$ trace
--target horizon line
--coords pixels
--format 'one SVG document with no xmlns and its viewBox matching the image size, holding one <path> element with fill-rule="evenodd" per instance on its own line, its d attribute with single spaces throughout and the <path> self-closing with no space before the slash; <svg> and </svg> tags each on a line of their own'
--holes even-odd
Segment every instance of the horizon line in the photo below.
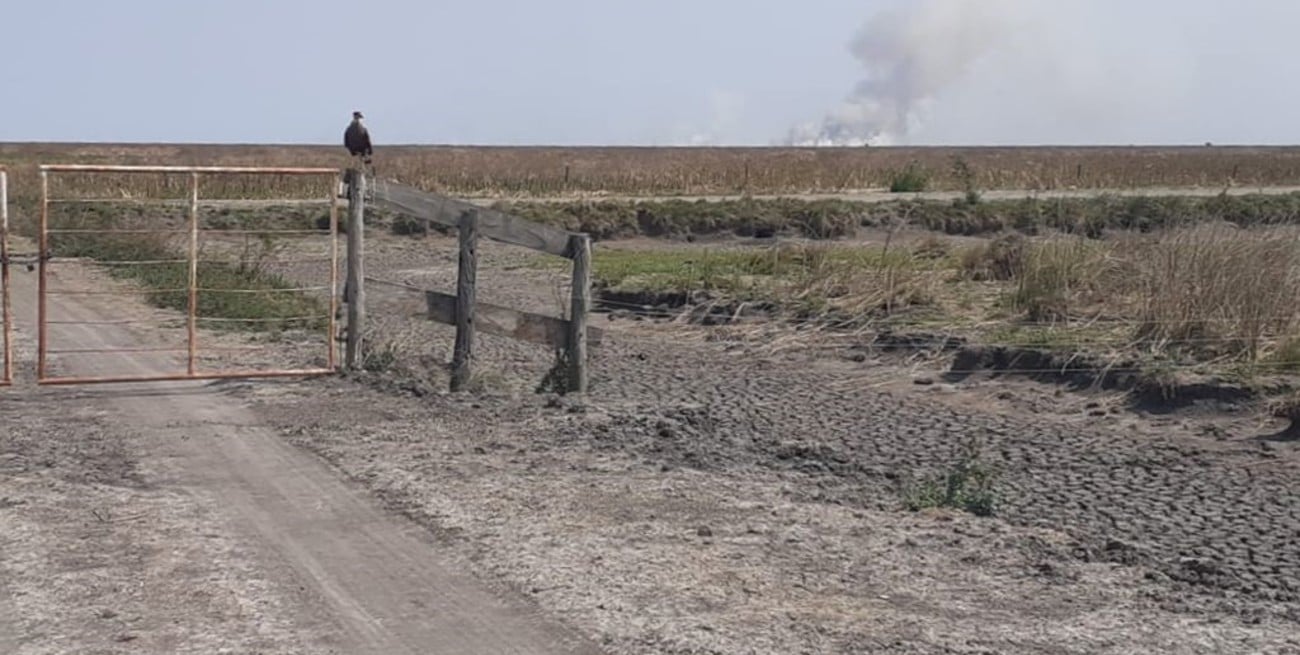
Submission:
<svg viewBox="0 0 1300 655">
<path fill-rule="evenodd" d="M 877 150 L 978 149 L 1132 149 L 1155 148 L 1298 148 L 1300 144 L 1206 143 L 1091 144 L 1050 143 L 1038 144 L 973 144 L 954 145 L 930 144 L 876 146 L 798 145 L 764 145 L 686 144 L 666 145 L 644 144 L 505 144 L 479 143 L 412 143 L 376 144 L 376 148 L 457 148 L 480 149 L 647 149 L 706 150 L 808 150 L 812 151 Z M 301 142 L 171 141 L 102 141 L 19 140 L 15 141 L 0 141 L 0 146 L 126 146 L 140 147 L 155 146 L 297 148 L 341 148 L 342 144 Z"/>
</svg>

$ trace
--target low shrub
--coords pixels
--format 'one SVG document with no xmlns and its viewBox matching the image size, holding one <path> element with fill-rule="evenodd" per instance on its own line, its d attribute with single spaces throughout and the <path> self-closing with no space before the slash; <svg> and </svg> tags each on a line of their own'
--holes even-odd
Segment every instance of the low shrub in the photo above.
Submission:
<svg viewBox="0 0 1300 655">
<path fill-rule="evenodd" d="M 997 488 L 998 474 L 996 470 L 983 461 L 980 448 L 976 442 L 970 441 L 963 445 L 962 450 L 957 459 L 944 474 L 922 480 L 904 491 L 904 504 L 911 511 L 939 508 L 957 509 L 982 517 L 994 516 L 1000 500 Z"/>
<path fill-rule="evenodd" d="M 891 193 L 918 193 L 926 191 L 929 181 L 929 177 L 926 171 L 918 164 L 913 162 L 901 171 L 894 173 L 891 178 L 889 188 Z"/>
</svg>

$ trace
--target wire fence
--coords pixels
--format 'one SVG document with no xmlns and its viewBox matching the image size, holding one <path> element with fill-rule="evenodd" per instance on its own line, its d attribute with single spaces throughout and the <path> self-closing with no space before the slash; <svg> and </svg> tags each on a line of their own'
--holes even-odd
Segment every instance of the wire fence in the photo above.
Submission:
<svg viewBox="0 0 1300 655">
<path fill-rule="evenodd" d="M 37 380 L 43 384 L 308 375 L 335 370 L 339 280 L 338 171 L 331 169 L 284 169 L 261 173 L 256 169 L 138 167 L 43 167 L 43 199 L 37 236 L 40 241 Z M 213 202 L 199 194 L 207 178 L 234 175 L 255 179 L 260 173 L 275 178 L 314 179 L 316 203 L 265 204 L 252 208 L 222 200 Z M 51 186 L 70 194 L 76 185 L 49 183 L 69 174 L 84 183 L 98 173 L 110 176 L 151 176 L 168 180 L 163 184 L 142 187 L 179 197 L 110 199 L 95 196 L 53 197 Z"/>
<path fill-rule="evenodd" d="M 1215 307 L 1197 307 L 1194 313 L 1172 318 L 1105 313 L 1091 316 L 1080 314 L 1043 322 L 1013 315 L 989 322 L 976 317 L 913 320 L 904 312 L 861 310 L 801 312 L 796 303 L 740 298 L 683 302 L 639 302 L 622 300 L 612 294 L 595 297 L 594 310 L 653 321 L 671 321 L 708 332 L 718 339 L 752 340 L 758 329 L 777 328 L 807 336 L 800 342 L 781 341 L 786 348 L 820 348 L 825 340 L 836 339 L 839 344 L 923 357 L 970 348 L 1035 351 L 1053 353 L 1060 366 L 1009 366 L 998 370 L 1027 374 L 1087 372 L 1100 369 L 1129 370 L 1140 360 L 1169 371 L 1202 369 L 1208 366 L 1244 367 L 1269 373 L 1300 369 L 1300 347 L 1293 355 L 1289 350 L 1297 315 L 1285 302 L 1256 303 L 1268 310 L 1252 315 L 1223 316 Z M 199 253 L 191 257 L 124 258 L 94 257 L 96 263 L 108 269 L 158 268 L 164 270 L 193 265 L 201 271 L 224 267 L 282 276 L 286 284 L 269 288 L 214 284 L 155 286 L 144 289 L 150 299 L 165 299 L 193 291 L 198 299 L 229 304 L 242 296 L 264 300 L 280 296 L 335 299 L 337 287 L 310 282 L 322 279 L 304 271 L 331 259 L 306 255 L 302 249 L 318 245 L 322 231 L 305 202 L 278 224 L 257 224 L 274 205 L 270 200 L 254 209 L 230 201 L 200 215 Z M 161 201 L 158 226 L 132 228 L 128 211 L 126 224 L 107 231 L 96 224 L 53 227 L 48 235 L 74 241 L 81 238 L 156 237 L 174 251 L 188 247 L 184 216 L 166 213 L 185 206 L 186 198 L 178 197 Z M 282 331 L 334 317 L 332 312 L 299 312 L 272 316 L 197 316 L 193 323 L 217 330 L 232 325 L 269 326 Z M 93 200 L 51 204 L 77 214 L 83 206 L 131 208 L 147 204 L 138 198 Z M 391 279 L 369 278 L 398 292 L 422 293 L 425 289 Z M 175 325 L 164 321 L 117 319 L 98 325 Z M 51 289 L 48 295 L 114 295 L 100 290 Z M 1186 357 L 1168 356 L 1175 350 L 1198 351 Z M 1173 327 L 1183 331 L 1174 338 L 1167 334 Z M 1255 279 L 1254 286 L 1267 286 L 1268 281 Z M 1250 342 L 1264 345 L 1256 352 Z M 889 266 L 882 254 L 879 265 Z"/>
<path fill-rule="evenodd" d="M 949 356 L 965 349 L 1003 351 L 1001 361 L 992 365 L 980 364 L 1002 375 L 1071 377 L 1081 376 L 1099 379 L 1109 376 L 1191 372 L 1227 365 L 1235 366 L 1240 363 L 1230 358 L 1201 361 L 1163 361 L 1156 369 L 1137 352 L 1143 346 L 1139 340 L 1126 338 L 1061 340 L 1045 346 L 1042 340 L 1006 339 L 979 340 L 967 337 L 963 331 L 928 330 L 909 341 L 907 333 L 864 318 L 857 325 L 848 326 L 816 318 L 764 316 L 705 325 L 690 316 L 699 306 L 659 309 L 640 304 L 607 300 L 595 302 L 593 310 L 611 317 L 619 309 L 631 310 L 631 315 L 648 321 L 674 322 L 682 329 L 701 334 L 706 341 L 740 343 L 750 347 L 755 355 L 772 355 L 784 352 L 825 350 L 888 353 L 913 361 Z M 366 282 L 384 293 L 422 296 L 425 288 L 404 281 L 373 277 Z M 1247 364 L 1249 369 L 1258 374 L 1283 373 L 1300 370 L 1300 361 L 1259 361 Z M 1025 365 L 1044 361 L 1037 353 L 1053 353 L 1052 366 Z M 1208 337 L 1197 340 L 1201 343 L 1231 343 L 1234 339 Z M 885 335 L 901 335 L 902 339 L 892 340 Z"/>
</svg>

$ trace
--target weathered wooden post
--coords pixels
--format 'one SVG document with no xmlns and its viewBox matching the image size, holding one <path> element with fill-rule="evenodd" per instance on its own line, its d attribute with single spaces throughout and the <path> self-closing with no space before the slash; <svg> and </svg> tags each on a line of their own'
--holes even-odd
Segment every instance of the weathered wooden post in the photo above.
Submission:
<svg viewBox="0 0 1300 655">
<path fill-rule="evenodd" d="M 568 390 L 572 392 L 585 393 L 588 388 L 588 344 L 587 325 L 591 302 L 591 291 L 592 279 L 591 262 L 592 252 L 590 236 L 584 234 L 575 234 L 570 239 L 570 247 L 573 264 L 573 272 L 568 342 L 568 370 L 567 374 Z"/>
<path fill-rule="evenodd" d="M 0 372 L 0 385 L 8 385 L 13 380 L 13 357 L 12 310 L 10 297 L 7 291 L 10 287 L 9 266 L 8 268 L 9 253 L 7 248 L 9 224 L 8 207 L 7 172 L 0 166 L 0 312 L 3 312 L 3 323 L 1 327 L 3 346 L 3 368 Z"/>
<path fill-rule="evenodd" d="M 479 212 L 472 209 L 462 213 L 459 222 L 459 253 L 456 307 L 456 332 L 450 388 L 454 392 L 463 391 L 471 381 L 474 334 L 474 321 L 477 261 L 477 247 Z"/>
<path fill-rule="evenodd" d="M 348 370 L 357 370 L 361 366 L 363 344 L 362 337 L 365 324 L 364 222 L 365 175 L 363 169 L 350 169 L 348 177 L 347 256 L 347 271 L 345 300 L 348 307 L 345 361 Z"/>
</svg>

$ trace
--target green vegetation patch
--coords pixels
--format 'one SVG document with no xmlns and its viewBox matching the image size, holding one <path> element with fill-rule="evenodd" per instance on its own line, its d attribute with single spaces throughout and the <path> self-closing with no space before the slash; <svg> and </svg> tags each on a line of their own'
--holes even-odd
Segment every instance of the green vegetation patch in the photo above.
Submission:
<svg viewBox="0 0 1300 655">
<path fill-rule="evenodd" d="M 1012 230 L 1030 236 L 1053 232 L 1099 238 L 1109 231 L 1149 233 L 1158 230 L 1209 223 L 1230 223 L 1241 227 L 1300 224 L 1300 194 L 1143 197 L 1102 196 L 1083 198 L 984 200 L 973 187 L 964 196 L 951 201 L 913 199 L 873 202 L 826 199 L 813 201 L 790 198 L 768 199 L 561 202 L 499 202 L 497 208 L 527 219 L 573 231 L 585 232 L 600 240 L 635 237 L 675 237 L 733 234 L 742 236 L 795 235 L 817 239 L 833 239 L 854 235 L 860 227 L 910 226 L 950 235 L 981 236 Z"/>
<path fill-rule="evenodd" d="M 918 164 L 913 162 L 904 169 L 894 174 L 890 181 L 890 193 L 918 193 L 926 191 L 929 185 L 929 174 Z"/>
<path fill-rule="evenodd" d="M 566 202 L 562 203 L 540 203 L 530 202 L 498 203 L 498 208 L 526 219 L 574 231 L 587 233 L 598 239 L 624 238 L 637 236 L 668 237 L 730 233 L 746 236 L 769 236 L 779 233 L 791 233 L 818 239 L 829 239 L 853 235 L 860 225 L 871 220 L 871 205 L 867 203 L 832 200 L 807 201 L 794 199 L 744 199 L 720 201 L 695 200 Z"/>
<path fill-rule="evenodd" d="M 235 263 L 200 261 L 197 270 L 197 316 L 202 319 L 224 319 L 213 326 L 249 330 L 319 329 L 325 325 L 327 310 L 320 300 L 295 290 L 299 286 L 265 269 L 260 261 L 254 259 Z M 64 233 L 51 235 L 52 249 L 59 257 L 83 257 L 97 260 L 116 278 L 137 282 L 144 287 L 146 300 L 154 306 L 183 312 L 188 308 L 190 269 L 180 250 L 158 235 L 141 234 Z"/>
<path fill-rule="evenodd" d="M 955 462 L 941 474 L 915 482 L 904 493 L 905 506 L 911 511 L 941 508 L 957 509 L 982 517 L 992 516 L 996 513 L 1000 500 L 998 489 L 999 472 L 983 459 L 980 446 L 973 442 L 967 442 Z"/>
<path fill-rule="evenodd" d="M 891 250 L 881 247 L 836 247 L 814 244 L 759 248 L 718 250 L 699 248 L 666 251 L 644 250 L 598 250 L 594 258 L 594 276 L 597 287 L 606 292 L 625 293 L 693 294 L 702 291 L 714 302 L 761 301 L 797 315 L 828 313 L 856 313 L 875 318 L 902 308 L 929 305 L 928 289 L 931 282 L 953 266 L 950 260 L 918 257 L 901 248 Z"/>
</svg>

